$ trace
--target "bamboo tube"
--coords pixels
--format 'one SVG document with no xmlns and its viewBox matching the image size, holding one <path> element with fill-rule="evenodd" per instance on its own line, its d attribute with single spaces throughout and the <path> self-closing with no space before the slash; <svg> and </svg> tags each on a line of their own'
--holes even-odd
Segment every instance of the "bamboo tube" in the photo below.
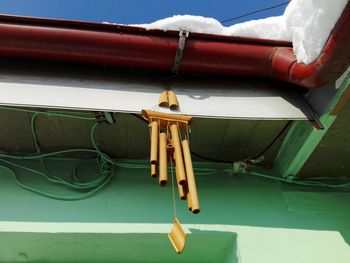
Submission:
<svg viewBox="0 0 350 263">
<path fill-rule="evenodd" d="M 172 91 L 168 91 L 168 100 L 170 109 L 174 110 L 179 108 L 179 104 L 176 94 Z"/>
<path fill-rule="evenodd" d="M 159 182 L 160 186 L 165 186 L 167 183 L 168 178 L 167 167 L 167 135 L 165 132 L 161 132 L 159 135 Z"/>
<path fill-rule="evenodd" d="M 157 164 L 158 158 L 158 125 L 157 121 L 152 121 L 151 124 L 151 145 L 150 162 L 152 164 Z"/>
<path fill-rule="evenodd" d="M 181 200 L 186 200 L 186 193 L 184 189 L 183 185 L 177 184 L 178 187 L 179 197 Z"/>
<path fill-rule="evenodd" d="M 154 118 L 162 119 L 170 121 L 180 121 L 187 122 L 190 124 L 192 121 L 192 117 L 187 115 L 173 114 L 171 114 L 159 112 L 148 110 L 142 110 L 142 114 L 144 118 L 144 119 L 149 120 L 150 118 Z"/>
<path fill-rule="evenodd" d="M 179 198 L 182 200 L 186 200 L 186 196 L 187 192 L 185 189 L 184 185 L 179 185 L 181 184 L 177 183 L 178 188 Z M 178 174 L 179 173 L 178 168 L 178 166 L 175 162 L 176 167 L 175 165 L 176 177 L 178 177 L 177 173 Z"/>
<path fill-rule="evenodd" d="M 153 177 L 157 177 L 157 168 L 156 164 L 151 164 L 151 176 Z"/>
<path fill-rule="evenodd" d="M 190 194 L 188 191 L 187 196 L 187 205 L 189 210 L 192 211 L 192 207 Z"/>
<path fill-rule="evenodd" d="M 185 186 L 183 185 L 178 184 L 179 192 L 179 196 L 181 200 L 186 200 L 187 198 L 187 191 Z"/>
<path fill-rule="evenodd" d="M 178 168 L 178 173 L 176 173 L 176 176 L 178 184 L 183 185 L 186 183 L 186 175 L 184 166 L 182 153 L 180 141 L 179 137 L 178 128 L 176 123 L 172 123 L 174 124 L 171 124 L 170 129 L 174 151 L 176 167 Z"/>
<path fill-rule="evenodd" d="M 171 231 L 168 235 L 168 237 L 172 244 L 175 250 L 178 254 L 182 253 L 184 249 L 186 241 L 186 234 L 177 218 L 174 218 L 174 223 Z"/>
<path fill-rule="evenodd" d="M 200 212 L 199 202 L 197 192 L 194 173 L 193 170 L 192 162 L 191 157 L 188 140 L 184 139 L 183 141 L 182 139 L 182 148 L 184 156 L 184 160 L 185 164 L 187 179 L 188 187 L 188 191 L 190 195 L 190 202 L 192 210 L 193 213 L 196 214 Z"/>
<path fill-rule="evenodd" d="M 161 107 L 169 107 L 168 94 L 168 92 L 167 91 L 163 91 L 160 96 L 159 100 L 159 104 L 157 104 Z"/>
</svg>

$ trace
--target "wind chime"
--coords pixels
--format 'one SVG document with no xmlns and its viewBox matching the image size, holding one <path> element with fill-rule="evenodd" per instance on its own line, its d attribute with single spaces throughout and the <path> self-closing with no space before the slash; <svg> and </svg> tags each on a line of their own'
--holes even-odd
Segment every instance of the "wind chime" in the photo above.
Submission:
<svg viewBox="0 0 350 263">
<path fill-rule="evenodd" d="M 192 163 L 189 145 L 189 126 L 192 121 L 192 117 L 187 115 L 179 114 L 171 114 L 148 110 L 142 110 L 143 117 L 149 122 L 151 146 L 150 156 L 151 174 L 152 177 L 159 177 L 159 186 L 165 186 L 168 181 L 168 164 L 170 164 L 170 171 L 173 179 L 173 173 L 174 167 L 173 163 L 175 163 L 175 168 L 176 182 L 180 200 L 187 200 L 188 209 L 195 214 L 199 213 L 200 209 Z M 182 253 L 185 244 L 186 235 L 179 221 L 176 217 L 175 194 L 174 180 L 172 179 L 174 208 L 174 224 L 172 230 L 168 236 L 177 253 Z M 165 91 L 160 95 L 159 106 L 164 107 L 169 107 L 172 111 L 179 107 L 178 99 L 173 91 Z"/>
</svg>

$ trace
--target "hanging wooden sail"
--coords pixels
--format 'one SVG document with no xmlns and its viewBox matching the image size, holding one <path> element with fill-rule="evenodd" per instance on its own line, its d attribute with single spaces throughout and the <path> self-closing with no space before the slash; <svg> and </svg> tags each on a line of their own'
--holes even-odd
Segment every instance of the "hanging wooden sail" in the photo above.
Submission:
<svg viewBox="0 0 350 263">
<path fill-rule="evenodd" d="M 173 226 L 171 231 L 168 235 L 169 239 L 171 242 L 175 250 L 178 254 L 181 254 L 183 251 L 185 246 L 186 240 L 186 234 L 177 218 L 174 218 L 174 221 Z"/>
</svg>

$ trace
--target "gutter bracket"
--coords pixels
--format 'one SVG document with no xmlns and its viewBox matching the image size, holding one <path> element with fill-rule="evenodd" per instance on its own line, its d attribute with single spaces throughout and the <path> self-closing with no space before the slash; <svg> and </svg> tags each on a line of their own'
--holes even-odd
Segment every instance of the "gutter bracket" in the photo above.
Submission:
<svg viewBox="0 0 350 263">
<path fill-rule="evenodd" d="M 320 117 L 312 107 L 306 99 L 304 105 L 305 106 L 305 110 L 307 111 L 306 115 L 308 116 L 309 120 L 314 128 L 317 130 L 324 130 L 325 128 L 324 124 L 322 122 Z"/>
<path fill-rule="evenodd" d="M 325 128 L 324 124 L 322 123 L 320 118 L 317 113 L 314 112 L 314 117 L 312 121 L 311 122 L 313 127 L 317 130 L 324 130 Z"/>
<path fill-rule="evenodd" d="M 189 36 L 189 32 L 190 33 L 187 29 L 181 28 L 179 32 L 179 39 L 178 46 L 177 50 L 173 67 L 171 71 L 171 72 L 175 74 L 179 71 L 183 55 L 186 40 Z"/>
</svg>

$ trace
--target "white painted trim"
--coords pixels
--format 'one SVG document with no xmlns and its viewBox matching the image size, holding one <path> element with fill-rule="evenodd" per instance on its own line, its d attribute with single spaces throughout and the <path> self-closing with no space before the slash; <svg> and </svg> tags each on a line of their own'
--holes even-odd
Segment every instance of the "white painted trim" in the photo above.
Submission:
<svg viewBox="0 0 350 263">
<path fill-rule="evenodd" d="M 143 109 L 154 109 L 164 111 L 156 106 L 158 102 L 160 93 L 165 89 L 164 85 L 149 78 L 134 76 L 134 77 L 119 75 L 111 79 L 96 75 L 96 79 L 92 76 L 88 76 L 81 74 L 50 74 L 36 71 L 23 73 L 9 70 L 5 72 L 0 68 L 0 105 L 57 108 L 95 111 L 128 112 L 138 113 Z M 172 83 L 171 87 L 177 95 L 180 102 L 181 112 L 189 115 L 213 118 L 277 119 L 307 119 L 307 110 L 302 96 L 286 87 L 273 88 L 264 82 L 256 83 L 245 81 L 210 83 L 198 80 L 190 82 L 181 81 Z"/>
</svg>

